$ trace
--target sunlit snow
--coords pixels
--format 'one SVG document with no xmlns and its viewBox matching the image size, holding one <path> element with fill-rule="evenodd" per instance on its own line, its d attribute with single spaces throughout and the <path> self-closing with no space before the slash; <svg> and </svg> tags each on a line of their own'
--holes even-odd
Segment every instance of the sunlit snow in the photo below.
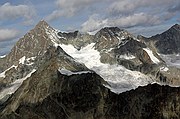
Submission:
<svg viewBox="0 0 180 119">
<path fill-rule="evenodd" d="M 59 69 L 59 72 L 64 75 L 70 76 L 74 74 L 80 74 L 89 73 L 93 73 L 90 71 L 83 71 L 73 72 L 64 68 L 60 68 L 62 69 Z"/>
<path fill-rule="evenodd" d="M 2 55 L 1 57 L 0 55 L 0 58 L 2 58 L 6 57 L 6 55 Z"/>
<path fill-rule="evenodd" d="M 168 67 L 161 67 L 160 70 L 161 71 L 167 72 L 169 69 Z"/>
<path fill-rule="evenodd" d="M 157 64 L 160 62 L 154 55 L 152 51 L 148 48 L 143 48 L 148 54 L 153 62 Z"/>
<path fill-rule="evenodd" d="M 100 62 L 100 53 L 96 50 L 95 50 L 93 46 L 96 44 L 92 43 L 90 44 L 78 51 L 79 50 L 75 49 L 72 45 L 67 45 L 61 44 L 60 47 L 64 49 L 63 50 L 74 58 L 78 61 L 85 64 L 89 69 L 93 70 L 98 74 L 105 80 L 110 84 L 110 86 L 106 85 L 106 87 L 110 88 L 110 90 L 116 93 L 118 93 L 125 92 L 125 91 L 137 88 L 139 86 L 143 86 L 153 82 L 153 80 L 147 76 L 137 71 L 133 71 L 129 70 L 124 67 L 120 65 L 113 65 L 105 64 Z"/>
<path fill-rule="evenodd" d="M 125 55 L 120 55 L 119 58 L 129 60 L 136 58 L 134 55 L 130 55 L 124 54 Z"/>
<path fill-rule="evenodd" d="M 24 64 L 26 57 L 27 56 L 23 56 L 23 57 L 19 59 L 19 64 Z"/>
</svg>

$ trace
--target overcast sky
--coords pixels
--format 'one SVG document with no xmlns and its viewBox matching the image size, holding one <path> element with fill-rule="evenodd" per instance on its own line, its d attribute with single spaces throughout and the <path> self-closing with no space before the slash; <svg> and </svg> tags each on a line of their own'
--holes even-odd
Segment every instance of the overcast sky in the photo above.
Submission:
<svg viewBox="0 0 180 119">
<path fill-rule="evenodd" d="M 180 23 L 180 0 L 0 0 L 0 55 L 4 54 L 9 52 L 13 44 L 28 31 L 34 27 L 39 21 L 43 19 L 47 21 L 51 26 L 57 29 L 64 31 L 69 31 L 78 30 L 82 32 L 94 31 L 106 26 L 115 26 L 126 29 L 135 35 L 139 34 L 147 36 L 151 36 L 162 32 L 166 30 L 174 24 Z"/>
</svg>

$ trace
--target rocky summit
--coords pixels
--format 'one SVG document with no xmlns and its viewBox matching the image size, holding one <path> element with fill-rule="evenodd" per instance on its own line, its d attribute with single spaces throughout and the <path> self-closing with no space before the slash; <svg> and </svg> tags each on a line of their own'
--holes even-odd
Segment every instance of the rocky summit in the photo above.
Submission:
<svg viewBox="0 0 180 119">
<path fill-rule="evenodd" d="M 180 115 L 180 69 L 174 66 L 169 66 L 161 54 L 179 53 L 179 25 L 175 25 L 165 32 L 149 38 L 141 36 L 137 38 L 126 30 L 115 27 L 104 27 L 95 34 L 81 33 L 79 31 L 69 32 L 62 32 L 52 27 L 45 21 L 40 21 L 37 25 L 20 39 L 6 56 L 0 58 L 0 118 L 3 119 L 161 119 L 179 119 Z M 172 47 L 174 43 L 177 47 Z"/>
</svg>

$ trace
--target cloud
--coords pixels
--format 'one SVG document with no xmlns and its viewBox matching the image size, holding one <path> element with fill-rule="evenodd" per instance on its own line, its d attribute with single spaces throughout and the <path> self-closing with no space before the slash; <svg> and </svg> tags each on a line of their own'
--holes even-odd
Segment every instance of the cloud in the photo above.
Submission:
<svg viewBox="0 0 180 119">
<path fill-rule="evenodd" d="M 154 25 L 162 23 L 161 22 L 157 16 L 154 16 L 148 15 L 144 13 L 140 13 L 136 14 L 133 14 L 133 15 L 117 17 L 111 18 L 112 17 L 108 18 L 104 18 L 106 19 L 100 18 L 100 15 L 95 14 L 89 17 L 89 19 L 81 25 L 81 31 L 85 32 L 90 31 L 95 31 L 95 30 L 103 28 L 101 27 L 110 26 L 114 26 L 126 28 L 136 26 L 149 26 Z"/>
<path fill-rule="evenodd" d="M 177 21 L 178 22 L 180 23 L 180 18 L 178 18 Z"/>
<path fill-rule="evenodd" d="M 112 19 L 109 20 L 110 27 L 111 26 L 115 26 L 126 27 L 141 26 L 147 26 L 154 25 L 162 23 L 161 22 L 157 16 L 154 16 L 143 13 L 139 13 L 131 15 L 118 18 Z"/>
<path fill-rule="evenodd" d="M 170 7 L 169 12 L 176 12 L 180 11 L 180 0 L 178 3 L 174 5 L 175 6 L 171 8 Z"/>
<path fill-rule="evenodd" d="M 35 10 L 32 6 L 24 5 L 11 5 L 10 3 L 6 3 L 0 6 L 0 20 L 16 19 L 21 17 L 22 19 L 23 17 L 25 25 L 27 22 L 28 24 L 32 22 L 33 19 L 36 14 Z"/>
<path fill-rule="evenodd" d="M 47 21 L 52 21 L 60 17 L 65 15 L 65 12 L 63 11 L 58 10 L 54 10 L 54 11 L 44 19 Z"/>
<path fill-rule="evenodd" d="M 45 18 L 47 21 L 52 21 L 58 18 L 63 16 L 67 17 L 71 17 L 89 8 L 94 4 L 102 1 L 108 1 L 106 0 L 56 0 L 55 4 L 57 7 L 57 9 L 55 10 L 49 15 Z"/>
<path fill-rule="evenodd" d="M 96 14 L 94 14 L 90 16 L 88 20 L 81 25 L 82 28 L 81 29 L 82 32 L 94 31 L 99 29 L 103 27 L 108 25 L 108 19 L 103 20 L 103 19 L 100 18 L 100 15 Z"/>
<path fill-rule="evenodd" d="M 90 31 L 96 30 L 106 26 L 115 26 L 123 28 L 142 27 L 144 28 L 152 26 L 156 26 L 162 24 L 164 24 L 169 21 L 173 18 L 177 17 L 178 12 L 180 9 L 180 1 L 178 0 L 129 0 L 111 0 L 106 8 L 104 6 L 104 12 L 100 12 L 95 14 L 97 15 L 92 14 L 87 20 L 82 23 L 81 27 L 81 31 L 85 32 Z"/>
<path fill-rule="evenodd" d="M 135 27 L 127 28 L 127 30 L 135 35 L 142 35 L 148 37 L 152 36 L 153 35 L 159 34 L 165 31 L 170 28 L 173 24 L 161 24 L 159 25 L 154 26 L 140 27 L 142 26 L 138 27 Z"/>
<path fill-rule="evenodd" d="M 11 40 L 12 40 L 18 37 L 19 33 L 19 31 L 14 29 L 0 29 L 0 35 L 1 33 L 0 37 L 0 41 Z"/>
<path fill-rule="evenodd" d="M 118 1 L 112 2 L 112 3 L 108 9 L 108 12 L 111 14 L 130 14 L 134 13 L 138 11 L 142 11 L 141 12 L 146 10 L 148 12 L 160 12 L 166 9 L 168 9 L 175 6 L 173 5 L 175 4 L 179 1 L 177 0 L 132 0 L 134 1 L 130 0 L 120 0 Z"/>
</svg>

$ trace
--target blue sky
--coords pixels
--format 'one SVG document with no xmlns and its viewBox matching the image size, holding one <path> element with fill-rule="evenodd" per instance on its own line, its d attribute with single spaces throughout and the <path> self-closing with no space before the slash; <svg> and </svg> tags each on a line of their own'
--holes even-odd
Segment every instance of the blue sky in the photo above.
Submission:
<svg viewBox="0 0 180 119">
<path fill-rule="evenodd" d="M 43 19 L 47 21 L 51 26 L 57 29 L 64 31 L 69 31 L 78 30 L 82 32 L 94 31 L 106 26 L 115 26 L 126 29 L 135 35 L 139 34 L 147 36 L 151 36 L 162 32 L 166 30 L 174 24 L 180 23 L 180 0 L 0 0 L 0 55 L 6 54 L 20 37 L 21 37 L 27 32 L 35 26 L 39 21 Z"/>
</svg>

